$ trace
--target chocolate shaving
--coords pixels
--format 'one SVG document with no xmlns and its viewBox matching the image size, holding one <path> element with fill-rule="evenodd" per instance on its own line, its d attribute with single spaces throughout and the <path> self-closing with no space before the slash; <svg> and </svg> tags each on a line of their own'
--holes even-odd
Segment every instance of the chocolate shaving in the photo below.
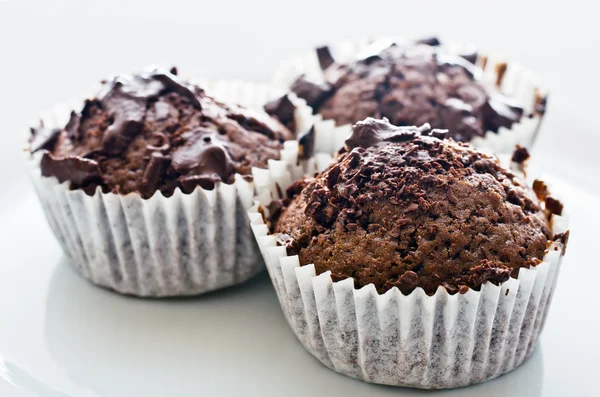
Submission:
<svg viewBox="0 0 600 397">
<path fill-rule="evenodd" d="M 386 288 L 397 287 L 404 295 L 408 294 L 414 290 L 418 284 L 418 280 L 419 278 L 418 274 L 412 271 L 407 271 L 399 277 L 397 281 L 387 281 L 385 284 Z"/>
<path fill-rule="evenodd" d="M 397 219 L 396 223 L 399 227 L 403 227 L 413 222 L 412 221 L 412 220 L 408 218 L 402 218 L 398 220 Z"/>
<path fill-rule="evenodd" d="M 413 203 L 409 205 L 404 212 L 407 213 L 413 212 L 418 210 L 419 209 L 419 205 L 417 203 Z"/>
<path fill-rule="evenodd" d="M 334 187 L 337 182 L 338 177 L 341 171 L 340 166 L 341 165 L 337 164 L 333 166 L 327 171 L 327 176 L 326 178 L 327 182 L 327 186 L 330 190 L 334 188 Z"/>
<path fill-rule="evenodd" d="M 454 194 L 451 186 L 448 186 L 447 193 L 447 195 L 448 201 L 452 203 L 453 204 L 457 204 L 459 201 L 455 195 Z"/>
<path fill-rule="evenodd" d="M 511 274 L 511 269 L 498 263 L 483 259 L 481 264 L 470 269 L 470 274 L 468 277 L 468 285 L 473 288 L 478 287 L 489 281 L 497 285 L 508 280 Z"/>
<path fill-rule="evenodd" d="M 398 238 L 400 236 L 401 232 L 401 226 L 395 226 L 389 233 L 389 235 L 394 238 Z"/>
</svg>

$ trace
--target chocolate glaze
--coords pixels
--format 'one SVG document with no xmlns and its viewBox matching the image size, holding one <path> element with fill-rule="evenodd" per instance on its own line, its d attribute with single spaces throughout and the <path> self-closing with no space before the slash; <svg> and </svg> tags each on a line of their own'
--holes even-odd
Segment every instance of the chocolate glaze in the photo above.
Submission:
<svg viewBox="0 0 600 397">
<path fill-rule="evenodd" d="M 40 164 L 42 175 L 57 177 L 61 182 L 70 181 L 73 189 L 81 188 L 92 195 L 98 185 L 104 190 L 124 194 L 137 191 L 144 197 L 150 197 L 157 190 L 168 196 L 178 187 L 188 194 L 198 185 L 211 190 L 217 182 L 233 183 L 236 172 L 250 180 L 252 167 L 266 167 L 269 159 L 277 159 L 285 141 L 294 138 L 293 134 L 278 121 L 267 114 L 220 102 L 207 95 L 201 88 L 180 80 L 172 73 L 155 69 L 140 74 L 120 76 L 104 82 L 101 90 L 95 98 L 87 100 L 80 111 L 73 111 L 68 122 L 63 129 L 49 131 L 43 128 L 33 129 L 30 144 L 30 152 L 45 150 Z M 281 98 L 276 110 L 278 116 L 289 122 L 290 104 Z"/>
<path fill-rule="evenodd" d="M 102 178 L 102 173 L 96 161 L 91 160 L 74 156 L 55 158 L 50 152 L 45 152 L 42 157 L 40 166 L 43 176 L 54 176 L 61 182 L 70 181 L 78 185 L 99 184 Z"/>
<path fill-rule="evenodd" d="M 323 82 L 310 81 L 301 75 L 290 88 L 326 119 L 334 119 L 337 125 L 353 124 L 367 117 L 387 118 L 395 125 L 421 125 L 428 122 L 434 128 L 448 129 L 455 140 L 468 142 L 475 137 L 483 137 L 487 131 L 498 132 L 499 127 L 510 127 L 524 116 L 524 110 L 520 104 L 500 94 L 497 89 L 482 82 L 482 69 L 474 64 L 478 53 L 473 49 L 469 49 L 463 54 L 454 55 L 446 52 L 437 38 L 427 38 L 412 44 L 398 44 L 388 40 L 374 42 L 362 51 L 352 63 L 341 64 L 329 58 L 331 54 L 320 47 L 318 54 L 323 66 Z"/>
</svg>

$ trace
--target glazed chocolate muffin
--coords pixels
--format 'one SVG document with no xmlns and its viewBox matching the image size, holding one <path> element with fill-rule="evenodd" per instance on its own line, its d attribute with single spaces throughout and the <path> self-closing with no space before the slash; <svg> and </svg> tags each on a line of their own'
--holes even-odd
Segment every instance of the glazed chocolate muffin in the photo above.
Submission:
<svg viewBox="0 0 600 397">
<path fill-rule="evenodd" d="M 449 139 L 442 139 L 446 131 L 431 129 L 428 124 L 421 127 L 395 127 L 385 120 L 367 119 L 357 124 L 335 164 L 313 178 L 295 184 L 288 191 L 288 199 L 270 204 L 272 227 L 279 243 L 287 247 L 289 254 L 298 254 L 301 265 L 314 264 L 317 274 L 330 271 L 334 281 L 352 277 L 357 288 L 373 283 L 380 294 L 396 286 L 406 295 L 420 286 L 428 294 L 434 294 L 439 286 L 445 287 L 450 293 L 465 292 L 470 288 L 477 290 L 487 281 L 497 284 L 517 276 L 520 268 L 534 266 L 541 262 L 550 240 L 565 238 L 551 235 L 549 220 L 552 212 L 560 213 L 561 208 L 539 182 L 535 192 L 513 173 L 501 166 L 496 158 Z"/>
<path fill-rule="evenodd" d="M 367 117 L 388 118 L 393 125 L 407 126 L 429 124 L 434 128 L 450 129 L 449 136 L 458 141 L 469 142 L 475 137 L 483 137 L 487 131 L 497 132 L 500 127 L 510 127 L 524 116 L 525 111 L 521 104 L 503 95 L 494 87 L 481 81 L 482 69 L 474 64 L 478 54 L 472 52 L 461 54 L 450 54 L 440 44 L 439 40 L 433 38 L 410 44 L 398 44 L 387 42 L 375 42 L 352 62 L 346 64 L 336 63 L 327 47 L 318 48 L 317 53 L 323 73 L 323 81 L 312 81 L 302 75 L 292 84 L 291 89 L 325 119 L 334 119 L 337 125 L 353 124 Z M 501 83 L 503 73 L 498 73 L 497 86 Z"/>
<path fill-rule="evenodd" d="M 293 134 L 277 120 L 262 112 L 253 111 L 234 104 L 226 104 L 206 94 L 202 88 L 179 80 L 174 68 L 171 72 L 155 70 L 139 74 L 122 76 L 103 82 L 102 89 L 95 98 L 86 100 L 82 109 L 71 113 L 70 119 L 63 129 L 46 130 L 42 127 L 31 130 L 30 152 L 44 151 L 40 166 L 42 175 L 57 177 L 61 182 L 69 181 L 72 189 L 81 189 L 92 195 L 99 185 L 103 191 L 123 194 L 138 192 L 146 199 L 158 191 L 169 197 L 177 187 L 188 194 L 198 186 L 211 190 L 216 182 L 233 183 L 235 173 L 250 179 L 252 167 L 267 168 L 268 159 L 278 159 L 285 140 L 295 139 Z"/>
</svg>

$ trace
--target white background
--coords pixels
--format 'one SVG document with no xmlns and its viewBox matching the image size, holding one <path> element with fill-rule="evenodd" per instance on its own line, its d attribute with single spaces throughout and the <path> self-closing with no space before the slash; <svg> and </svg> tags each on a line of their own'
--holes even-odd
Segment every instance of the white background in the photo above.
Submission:
<svg viewBox="0 0 600 397">
<path fill-rule="evenodd" d="M 0 126 L 5 132 L 6 141 L 0 148 L 3 157 L 11 156 L 18 144 L 16 132 L 41 109 L 79 95 L 105 75 L 135 70 L 148 64 L 177 65 L 183 74 L 215 78 L 238 78 L 268 81 L 280 60 L 290 55 L 309 50 L 316 45 L 341 39 L 386 35 L 420 36 L 439 33 L 450 39 L 475 42 L 479 47 L 495 51 L 517 60 L 535 72 L 551 90 L 549 109 L 538 147 L 540 154 L 559 157 L 547 164 L 553 173 L 585 181 L 600 165 L 600 129 L 597 121 L 600 87 L 598 54 L 600 46 L 600 2 L 592 0 L 508 0 L 496 1 L 464 0 L 442 1 L 421 0 L 403 1 L 248 0 L 242 1 L 218 0 L 209 1 L 185 0 L 156 1 L 152 0 L 70 0 L 40 1 L 0 0 Z M 564 170 L 563 163 L 581 166 L 577 174 Z"/>
<path fill-rule="evenodd" d="M 119 0 L 38 1 L 0 0 L 0 253 L 0 289 L 3 309 L 12 308 L 6 318 L 17 320 L 31 315 L 31 329 L 21 329 L 0 319 L 0 379 L 2 374 L 2 356 L 10 353 L 31 364 L 30 370 L 54 388 L 78 381 L 53 360 L 25 357 L 25 350 L 34 355 L 58 334 L 61 348 L 68 350 L 72 338 L 106 341 L 103 332 L 116 332 L 117 341 L 127 344 L 129 334 L 114 331 L 116 323 L 140 316 L 134 326 L 149 323 L 154 331 L 141 331 L 149 344 L 154 334 L 163 339 L 172 333 L 189 338 L 193 326 L 208 333 L 221 331 L 212 323 L 207 329 L 201 321 L 189 319 L 186 307 L 150 306 L 130 300 L 122 307 L 120 298 L 88 286 L 67 270 L 45 225 L 38 234 L 28 232 L 39 225 L 40 213 L 22 168 L 21 138 L 28 121 L 43 109 L 78 95 L 106 75 L 136 70 L 148 64 L 177 65 L 183 74 L 211 78 L 235 78 L 268 81 L 281 59 L 331 41 L 369 36 L 393 35 L 424 36 L 438 33 L 447 38 L 475 42 L 480 48 L 497 51 L 533 70 L 551 90 L 548 112 L 534 154 L 538 168 L 579 188 L 569 191 L 571 204 L 588 212 L 572 223 L 575 228 L 569 254 L 542 343 L 543 347 L 524 368 L 488 388 L 471 389 L 490 396 L 527 391 L 526 395 L 563 396 L 572 391 L 574 395 L 594 395 L 591 386 L 597 384 L 594 374 L 598 374 L 597 309 L 576 304 L 594 299 L 598 274 L 594 248 L 596 230 L 600 164 L 599 92 L 600 2 L 594 0 L 544 1 L 506 0 L 493 2 L 478 0 L 429 1 L 370 0 L 361 2 L 312 0 L 182 1 Z M 261 356 L 242 358 L 254 370 L 245 374 L 249 389 L 282 395 L 296 363 L 307 378 L 293 381 L 295 395 L 302 395 L 302 389 L 323 381 L 322 392 L 342 389 L 347 397 L 354 390 L 363 395 L 393 390 L 374 388 L 334 375 L 308 358 L 286 327 L 265 277 L 234 294 L 213 296 L 216 306 L 206 306 L 207 302 L 185 303 L 210 316 L 221 308 L 245 313 L 243 325 L 231 320 L 226 324 L 257 333 L 256 340 L 245 341 L 263 348 Z M 78 316 L 97 314 L 87 336 L 76 332 L 76 317 L 66 317 L 64 305 Z M 156 378 L 136 379 L 147 393 L 164 383 L 157 369 Z M 177 325 L 169 329 L 154 317 L 154 309 Z M 109 389 L 110 381 L 95 373 L 101 387 L 93 389 L 96 394 Z M 32 336 L 29 349 L 16 345 L 19 334 Z M 233 395 L 237 378 L 218 380 Z M 171 359 L 170 365 L 181 361 L 187 350 L 181 347 Z M 196 365 L 212 368 L 199 350 Z M 257 306 L 265 311 L 263 317 L 246 314 Z M 38 292 L 26 290 L 36 280 L 44 285 Z M 183 376 L 203 376 L 182 365 Z M 47 258 L 58 268 L 35 267 Z M 60 305 L 42 303 L 58 293 Z M 44 338 L 44 325 L 64 324 L 64 328 L 54 326 Z M 262 387 L 263 367 L 272 383 Z M 86 296 L 87 305 L 75 306 L 79 296 Z M 117 371 L 122 383 L 132 379 Z M 143 354 L 136 360 L 151 367 Z M 211 354 L 219 354 L 219 344 L 211 347 Z M 231 329 L 222 338 L 239 335 Z M 70 363 L 77 362 L 77 352 L 72 352 Z M 9 290 L 15 302 L 5 302 Z M 21 266 L 27 271 L 8 274 Z M 113 307 L 121 317 L 112 318 Z M 238 361 L 231 368 L 245 368 Z M 258 290 L 246 299 L 246 291 Z M 581 272 L 590 276 L 580 281 Z"/>
</svg>

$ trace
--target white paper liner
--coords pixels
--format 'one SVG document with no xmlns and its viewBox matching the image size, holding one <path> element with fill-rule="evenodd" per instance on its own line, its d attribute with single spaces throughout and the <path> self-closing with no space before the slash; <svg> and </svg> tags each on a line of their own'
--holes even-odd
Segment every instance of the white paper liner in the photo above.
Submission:
<svg viewBox="0 0 600 397">
<path fill-rule="evenodd" d="M 445 288 L 439 287 L 434 296 L 428 296 L 421 287 L 405 297 L 396 287 L 379 295 L 372 283 L 357 290 L 351 278 L 333 283 L 329 271 L 316 276 L 313 264 L 300 266 L 298 256 L 288 256 L 284 247 L 277 246 L 275 236 L 270 234 L 258 209 L 269 198 L 264 195 L 256 198 L 255 204 L 249 211 L 252 227 L 287 321 L 304 347 L 328 368 L 345 375 L 373 383 L 428 389 L 453 388 L 483 382 L 513 370 L 532 354 L 545 321 L 563 257 L 561 243 L 552 242 L 541 264 L 529 269 L 521 269 L 517 279 L 512 278 L 498 286 L 486 282 L 479 292 L 471 289 L 465 294 L 450 295 Z M 568 218 L 554 215 L 552 221 L 553 234 L 568 230 Z"/>
<path fill-rule="evenodd" d="M 540 81 L 532 72 L 516 62 L 510 61 L 497 54 L 478 51 L 478 65 L 483 66 L 480 61 L 485 56 L 487 60 L 482 77 L 483 80 L 494 85 L 498 77 L 496 65 L 506 63 L 507 67 L 501 83 L 500 91 L 504 94 L 515 99 L 524 105 L 526 114 L 531 113 L 536 95 L 545 95 L 547 91 Z M 489 131 L 483 137 L 477 137 L 470 141 L 473 146 L 483 151 L 496 154 L 511 153 L 517 144 L 531 149 L 543 118 L 537 114 L 531 118 L 525 117 L 518 123 L 513 124 L 512 128 L 500 127 L 497 133 Z M 274 85 L 284 88 L 290 87 L 297 77 L 303 74 L 317 80 L 322 79 L 322 73 L 315 50 L 304 54 L 290 58 L 282 63 L 273 78 Z M 351 133 L 351 124 L 336 126 L 334 120 L 323 120 L 321 115 L 315 114 L 313 122 L 315 129 L 315 147 L 319 147 L 326 153 L 334 153 L 344 146 L 344 141 Z M 348 40 L 328 45 L 337 61 L 344 63 L 352 60 L 372 42 L 382 40 L 399 43 L 407 42 L 407 38 L 401 37 L 372 40 Z M 469 47 L 463 43 L 453 42 L 447 42 L 442 39 L 443 46 L 452 54 Z"/>
<path fill-rule="evenodd" d="M 254 182 L 249 183 L 237 174 L 233 184 L 217 183 L 212 191 L 198 187 L 190 194 L 184 194 L 177 188 L 171 197 L 164 197 L 159 191 L 147 200 L 135 193 L 125 195 L 102 193 L 99 187 L 92 197 L 79 190 L 69 190 L 69 182 L 61 183 L 55 178 L 41 176 L 39 161 L 41 155 L 36 154 L 28 163 L 30 174 L 50 226 L 66 254 L 81 275 L 92 282 L 124 294 L 151 297 L 194 295 L 242 283 L 263 270 L 264 264 L 251 231 L 246 211 L 252 204 L 254 194 L 265 192 L 276 197 L 278 193 L 277 183 L 284 188 L 302 173 L 297 163 L 298 146 L 297 141 L 287 141 L 281 153 L 281 160 L 269 160 L 268 169 L 253 169 Z M 209 94 L 221 99 L 238 103 L 250 108 L 261 109 L 265 102 L 282 95 L 282 91 L 266 85 L 234 81 L 216 81 L 203 84 Z M 48 128 L 65 126 L 71 109 L 77 109 L 77 102 L 57 106 L 41 115 L 44 125 Z M 296 111 L 297 128 L 310 128 L 301 115 L 311 111 L 300 106 Z"/>
</svg>

